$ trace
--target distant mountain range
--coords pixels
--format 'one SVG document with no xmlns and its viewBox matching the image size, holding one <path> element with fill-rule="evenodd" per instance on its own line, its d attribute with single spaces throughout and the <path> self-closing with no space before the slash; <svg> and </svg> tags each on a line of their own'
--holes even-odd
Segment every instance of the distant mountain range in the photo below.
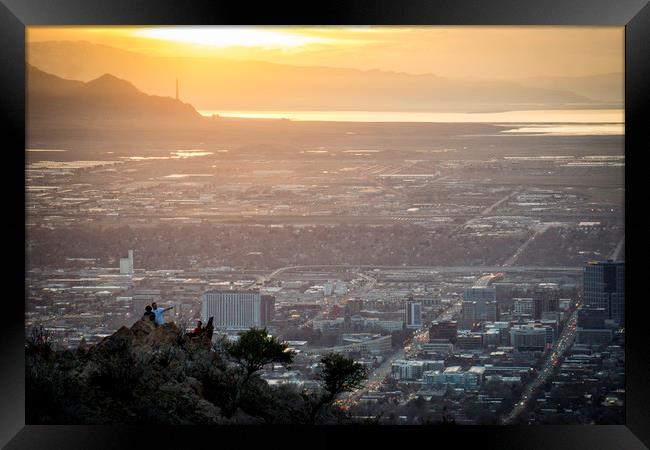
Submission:
<svg viewBox="0 0 650 450">
<path fill-rule="evenodd" d="M 519 81 L 522 85 L 555 90 L 571 91 L 594 100 L 614 104 L 619 107 L 622 107 L 624 96 L 624 77 L 622 73 L 610 73 L 590 76 L 574 77 L 544 77 L 524 78 Z"/>
<path fill-rule="evenodd" d="M 151 56 L 87 42 L 51 41 L 29 43 L 28 48 L 28 62 L 48 72 L 67 78 L 85 80 L 93 80 L 106 73 L 131 81 L 134 86 L 153 94 L 174 94 L 176 77 L 180 80 L 180 97 L 201 110 L 360 110 L 383 111 L 499 111 L 510 110 L 621 107 L 622 74 L 613 74 L 595 77 L 587 83 L 582 79 L 554 79 L 546 78 L 528 79 L 517 82 L 505 81 L 449 79 L 431 74 L 418 75 L 374 70 L 367 71 L 340 68 L 295 66 L 256 61 L 245 61 L 211 58 Z"/>
<path fill-rule="evenodd" d="M 170 126 L 178 127 L 193 126 L 201 122 L 203 118 L 190 104 L 184 103 L 173 98 L 149 95 L 142 92 L 129 82 L 109 74 L 105 74 L 88 82 L 69 80 L 50 74 L 28 64 L 27 69 L 27 108 L 28 126 L 51 128 L 114 128 L 149 129 Z"/>
</svg>

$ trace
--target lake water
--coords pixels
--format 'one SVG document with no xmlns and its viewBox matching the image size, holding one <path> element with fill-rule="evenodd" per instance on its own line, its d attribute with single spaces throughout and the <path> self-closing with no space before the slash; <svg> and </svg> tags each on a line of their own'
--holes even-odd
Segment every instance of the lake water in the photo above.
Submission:
<svg viewBox="0 0 650 450">
<path fill-rule="evenodd" d="M 229 111 L 201 110 L 200 113 L 206 116 L 218 115 L 223 117 L 240 118 L 285 119 L 296 121 L 330 121 L 353 122 L 414 122 L 437 123 L 487 123 L 513 125 L 512 130 L 503 130 L 509 134 L 560 135 L 624 135 L 624 109 L 567 109 L 565 110 L 531 110 L 471 113 L 457 112 L 415 112 L 393 111 Z"/>
</svg>

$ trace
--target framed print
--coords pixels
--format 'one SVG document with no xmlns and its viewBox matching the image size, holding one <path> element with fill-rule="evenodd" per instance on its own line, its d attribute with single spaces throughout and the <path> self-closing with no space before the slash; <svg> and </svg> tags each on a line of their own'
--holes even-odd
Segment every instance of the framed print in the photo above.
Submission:
<svg viewBox="0 0 650 450">
<path fill-rule="evenodd" d="M 181 447 L 243 442 L 249 445 L 333 445 L 359 437 L 370 445 L 401 445 L 406 439 L 503 448 L 646 448 L 650 442 L 643 304 L 640 275 L 644 233 L 638 230 L 643 158 L 647 144 L 649 7 L 645 1 L 608 2 L 401 2 L 247 5 L 228 2 L 3 1 L 0 11 L 2 36 L 2 119 L 6 126 L 7 283 L 12 289 L 5 301 L 1 443 L 8 448 L 108 448 L 148 445 Z"/>
</svg>

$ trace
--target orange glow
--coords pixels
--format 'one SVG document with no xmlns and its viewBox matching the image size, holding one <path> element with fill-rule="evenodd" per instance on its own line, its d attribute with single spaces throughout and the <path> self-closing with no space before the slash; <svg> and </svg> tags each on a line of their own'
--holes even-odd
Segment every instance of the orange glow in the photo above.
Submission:
<svg viewBox="0 0 650 450">
<path fill-rule="evenodd" d="M 519 27 L 287 26 L 119 26 L 31 27 L 27 29 L 27 61 L 39 69 L 63 78 L 88 82 L 107 73 L 130 82 L 138 89 L 148 94 L 174 97 L 176 78 L 179 82 L 180 99 L 204 113 L 226 115 L 270 113 L 277 111 L 311 111 L 311 116 L 299 115 L 298 120 L 313 120 L 319 112 L 346 111 L 373 111 L 375 115 L 356 120 L 371 121 L 419 120 L 420 116 L 396 118 L 385 113 L 393 111 L 407 112 L 492 113 L 546 109 L 586 109 L 596 103 L 599 110 L 621 109 L 623 101 L 624 27 Z M 449 120 L 479 121 L 477 114 L 470 118 L 450 116 Z M 504 120 L 508 117 L 489 117 L 488 120 Z M 426 101 L 418 92 L 429 93 Z"/>
</svg>

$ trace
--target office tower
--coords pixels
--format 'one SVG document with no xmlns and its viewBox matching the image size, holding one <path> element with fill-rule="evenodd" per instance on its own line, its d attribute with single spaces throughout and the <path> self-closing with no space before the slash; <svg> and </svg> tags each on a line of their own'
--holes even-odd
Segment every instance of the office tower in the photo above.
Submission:
<svg viewBox="0 0 650 450">
<path fill-rule="evenodd" d="M 412 300 L 412 296 L 405 302 L 405 323 L 407 328 L 412 329 L 419 329 L 422 325 L 422 320 L 421 315 L 422 305 L 420 302 L 416 302 Z"/>
<path fill-rule="evenodd" d="M 533 290 L 533 319 L 538 320 L 542 318 L 542 313 L 559 311 L 559 300 L 560 292 L 557 284 L 553 283 L 541 283 Z"/>
<path fill-rule="evenodd" d="M 601 262 L 589 262 L 584 269 L 583 290 L 584 305 L 588 307 L 597 308 L 604 308 L 607 314 L 607 318 L 613 320 L 622 325 L 624 324 L 625 312 L 624 308 L 625 304 L 625 282 L 624 263 L 609 260 Z"/>
<path fill-rule="evenodd" d="M 461 322 L 461 327 L 464 329 L 473 329 L 478 322 L 477 315 L 477 302 L 473 301 L 462 301 Z"/>
<path fill-rule="evenodd" d="M 274 317 L 275 297 L 271 295 L 261 295 L 260 300 L 260 316 L 261 326 L 268 326 Z"/>
<path fill-rule="evenodd" d="M 486 302 L 485 319 L 486 321 L 490 322 L 494 322 L 499 320 L 499 312 L 498 305 L 497 301 L 488 301 L 490 302 Z"/>
<path fill-rule="evenodd" d="M 465 309 L 465 302 L 474 303 L 474 317 L 467 317 L 467 321 L 462 324 L 467 327 L 471 318 L 472 323 L 483 321 L 493 321 L 497 320 L 496 292 L 496 288 L 488 286 L 473 286 L 473 287 L 466 289 L 463 296 L 464 301 L 463 304 Z"/>
<path fill-rule="evenodd" d="M 120 258 L 120 274 L 133 274 L 134 266 L 133 250 L 128 250 L 128 257 L 126 258 Z"/>
<path fill-rule="evenodd" d="M 259 328 L 263 326 L 262 309 L 262 304 L 260 292 L 253 290 L 216 290 L 203 293 L 202 312 L 202 321 L 207 321 L 210 317 L 214 317 L 214 325 L 216 329 L 231 330 L 244 330 L 254 327 Z M 265 300 L 265 304 L 268 312 L 269 300 Z"/>
</svg>

